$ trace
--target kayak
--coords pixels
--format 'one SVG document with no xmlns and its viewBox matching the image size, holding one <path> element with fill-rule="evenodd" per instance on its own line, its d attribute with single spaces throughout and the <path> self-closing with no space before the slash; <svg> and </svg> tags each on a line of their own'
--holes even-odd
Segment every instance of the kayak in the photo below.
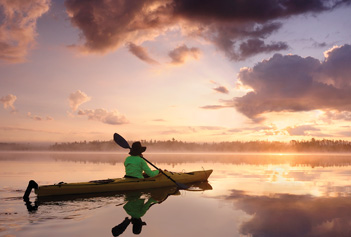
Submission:
<svg viewBox="0 0 351 237">
<path fill-rule="evenodd" d="M 177 185 L 164 175 L 160 173 L 156 176 L 142 179 L 132 178 L 120 178 L 100 180 L 96 180 L 87 182 L 71 183 L 62 183 L 51 185 L 46 185 L 40 186 L 34 190 L 38 197 L 68 195 L 77 194 L 100 193 L 108 192 L 125 191 L 148 189 L 166 187 L 176 186 Z M 204 170 L 200 171 L 187 172 L 183 173 L 181 172 L 176 172 L 164 171 L 164 173 L 178 183 L 186 184 L 206 181 L 213 171 L 214 170 Z"/>
</svg>

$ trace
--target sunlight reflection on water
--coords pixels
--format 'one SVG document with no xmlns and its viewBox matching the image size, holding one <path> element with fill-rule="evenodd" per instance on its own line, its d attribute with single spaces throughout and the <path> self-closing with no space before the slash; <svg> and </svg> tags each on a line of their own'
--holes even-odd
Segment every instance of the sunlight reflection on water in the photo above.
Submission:
<svg viewBox="0 0 351 237">
<path fill-rule="evenodd" d="M 207 169 L 215 169 L 208 181 L 214 189 L 201 192 L 180 191 L 180 195 L 173 195 L 163 202 L 150 208 L 142 219 L 148 224 L 142 230 L 143 236 L 294 236 L 351 236 L 351 218 L 349 214 L 351 210 L 351 186 L 349 182 L 351 171 L 351 156 L 346 154 L 283 154 L 279 155 L 273 154 L 165 154 L 156 153 L 145 156 L 160 168 L 175 171 L 187 171 Z M 34 179 L 41 185 L 62 182 L 73 182 L 120 177 L 124 175 L 123 162 L 126 154 L 116 153 L 92 153 L 0 152 L 0 235 L 33 236 L 112 236 L 111 229 L 123 221 L 128 215 L 123 209 L 125 196 L 119 195 L 72 200 L 59 200 L 39 205 L 36 211 L 28 211 L 21 198 L 29 180 Z M 134 236 L 129 226 L 122 236 Z M 32 193 L 32 206 L 36 197 Z"/>
</svg>

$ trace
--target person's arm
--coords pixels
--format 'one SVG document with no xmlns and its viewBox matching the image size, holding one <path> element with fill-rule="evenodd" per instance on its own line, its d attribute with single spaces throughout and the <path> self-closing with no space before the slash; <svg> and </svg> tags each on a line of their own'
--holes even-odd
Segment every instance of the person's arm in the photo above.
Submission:
<svg viewBox="0 0 351 237">
<path fill-rule="evenodd" d="M 147 164 L 146 161 L 142 158 L 141 157 L 142 168 L 143 170 L 148 176 L 153 177 L 159 174 L 159 170 L 154 170 L 153 172 Z"/>
</svg>

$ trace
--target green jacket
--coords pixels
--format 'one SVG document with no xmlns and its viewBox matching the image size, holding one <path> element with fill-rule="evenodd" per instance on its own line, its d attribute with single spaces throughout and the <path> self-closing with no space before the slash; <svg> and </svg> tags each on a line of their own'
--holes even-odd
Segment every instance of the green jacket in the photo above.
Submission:
<svg viewBox="0 0 351 237">
<path fill-rule="evenodd" d="M 156 170 L 152 171 L 147 164 L 146 161 L 139 156 L 130 156 L 126 158 L 124 164 L 125 168 L 125 172 L 127 176 L 130 176 L 138 178 L 144 178 L 142 174 L 143 172 L 144 171 L 148 176 L 153 177 L 159 174 L 159 170 Z"/>
<path fill-rule="evenodd" d="M 142 199 L 137 199 L 128 201 L 123 207 L 127 214 L 134 218 L 140 218 L 145 215 L 148 210 L 153 203 L 157 203 L 157 201 L 152 198 L 150 198 L 145 204 L 144 201 L 146 200 Z"/>
</svg>

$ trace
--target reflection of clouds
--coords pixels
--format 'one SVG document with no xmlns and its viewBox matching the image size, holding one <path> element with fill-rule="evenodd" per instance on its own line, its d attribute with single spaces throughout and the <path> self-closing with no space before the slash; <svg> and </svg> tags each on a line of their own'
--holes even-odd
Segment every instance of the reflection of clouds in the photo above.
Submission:
<svg viewBox="0 0 351 237">
<path fill-rule="evenodd" d="M 289 176 L 295 180 L 300 181 L 307 181 L 314 180 L 319 178 L 321 174 L 319 173 L 312 173 L 309 171 L 290 171 L 289 174 Z"/>
<path fill-rule="evenodd" d="M 351 197 L 351 185 L 339 186 L 333 184 L 335 183 L 330 182 L 326 184 L 324 188 L 325 190 L 325 194 L 323 195 L 330 197 L 347 196 Z"/>
<path fill-rule="evenodd" d="M 329 172 L 333 171 L 328 169 L 318 170 L 318 172 L 313 172 L 310 170 L 306 170 L 303 168 L 298 168 L 287 165 L 279 165 L 277 166 L 271 166 L 264 172 L 267 177 L 268 182 L 300 182 L 298 181 L 307 182 L 313 180 L 315 180 L 321 177 L 321 173 Z"/>
<path fill-rule="evenodd" d="M 338 172 L 338 174 L 347 176 L 351 176 L 351 170 L 342 170 Z"/>
<path fill-rule="evenodd" d="M 277 236 L 350 236 L 351 232 L 351 199 L 348 197 L 337 197 L 333 198 L 319 197 L 314 197 L 307 195 L 290 195 L 286 194 L 267 196 L 250 196 L 239 190 L 232 190 L 231 194 L 225 198 L 235 201 L 235 206 L 248 214 L 253 215 L 251 219 L 243 223 L 240 228 L 240 234 L 256 236 L 268 236 L 272 237 Z"/>
<path fill-rule="evenodd" d="M 268 177 L 268 182 L 287 182 L 294 181 L 293 179 L 289 178 L 289 167 L 276 166 L 276 167 L 271 168 L 265 172 Z"/>
<path fill-rule="evenodd" d="M 250 165 L 254 166 L 261 165 L 288 165 L 294 167 L 322 167 L 345 166 L 351 166 L 351 155 L 347 154 L 286 154 L 280 155 L 264 153 L 149 153 L 148 156 L 156 161 L 174 163 L 200 162 L 207 163 L 220 163 L 240 165 Z"/>
<path fill-rule="evenodd" d="M 349 166 L 342 167 L 338 166 L 325 168 L 321 167 L 312 168 L 309 166 L 292 166 L 288 164 L 278 165 L 240 165 L 229 165 L 224 163 L 222 164 L 213 164 L 211 167 L 214 171 L 210 178 L 211 183 L 214 181 L 219 182 L 214 185 L 214 191 L 211 196 L 225 195 L 234 187 L 254 195 L 281 193 L 287 193 L 297 195 L 330 196 L 350 195 L 351 194 L 347 187 L 349 185 L 348 176 L 343 174 L 343 171 L 350 170 Z M 341 187 L 336 190 L 329 187 Z"/>
</svg>

